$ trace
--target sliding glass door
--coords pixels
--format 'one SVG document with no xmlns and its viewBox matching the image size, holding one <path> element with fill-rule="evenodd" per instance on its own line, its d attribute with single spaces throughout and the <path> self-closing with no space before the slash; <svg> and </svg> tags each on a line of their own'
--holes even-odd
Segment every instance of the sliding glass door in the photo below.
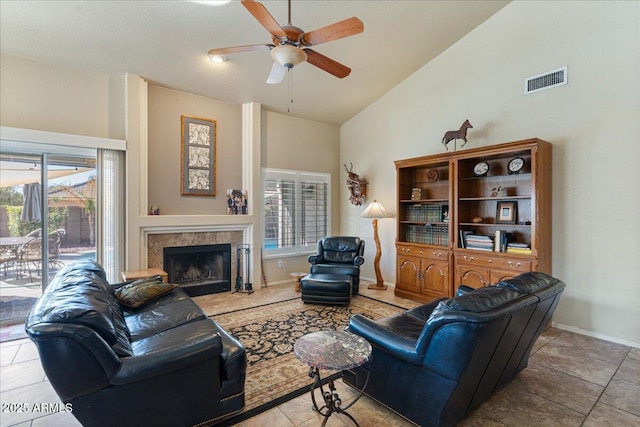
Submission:
<svg viewBox="0 0 640 427">
<path fill-rule="evenodd" d="M 95 150 L 90 150 L 89 155 L 77 156 L 56 154 L 45 151 L 37 153 L 0 152 L 0 327 L 23 321 L 32 305 L 60 268 L 79 259 L 95 259 L 96 254 L 97 178 Z"/>
</svg>

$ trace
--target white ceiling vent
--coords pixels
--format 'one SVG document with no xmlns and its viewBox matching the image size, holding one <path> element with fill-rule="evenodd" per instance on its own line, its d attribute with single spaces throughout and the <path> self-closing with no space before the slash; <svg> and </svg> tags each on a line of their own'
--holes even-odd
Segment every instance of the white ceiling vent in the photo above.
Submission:
<svg viewBox="0 0 640 427">
<path fill-rule="evenodd" d="M 529 94 L 543 90 L 567 84 L 567 66 L 561 68 L 530 77 L 524 80 L 524 95 Z"/>
</svg>

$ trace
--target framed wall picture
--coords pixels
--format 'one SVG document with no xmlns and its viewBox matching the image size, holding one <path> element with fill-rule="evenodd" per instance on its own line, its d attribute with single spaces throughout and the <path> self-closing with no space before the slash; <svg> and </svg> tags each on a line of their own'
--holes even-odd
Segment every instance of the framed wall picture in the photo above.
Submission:
<svg viewBox="0 0 640 427">
<path fill-rule="evenodd" d="M 517 201 L 498 201 L 497 204 L 496 223 L 507 224 L 515 224 L 517 217 Z"/>
<path fill-rule="evenodd" d="M 216 135 L 217 125 L 215 120 L 181 115 L 181 122 L 181 196 L 216 196 Z"/>
</svg>

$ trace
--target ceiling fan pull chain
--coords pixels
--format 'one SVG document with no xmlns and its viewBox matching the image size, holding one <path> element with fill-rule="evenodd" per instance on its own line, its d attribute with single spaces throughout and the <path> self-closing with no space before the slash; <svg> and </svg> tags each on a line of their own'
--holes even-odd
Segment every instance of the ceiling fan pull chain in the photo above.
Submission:
<svg viewBox="0 0 640 427">
<path fill-rule="evenodd" d="M 293 76 L 292 69 L 294 68 L 289 68 L 287 69 L 288 79 L 288 86 L 289 100 L 289 104 L 287 112 L 289 113 L 290 111 L 291 106 L 293 103 Z"/>
</svg>

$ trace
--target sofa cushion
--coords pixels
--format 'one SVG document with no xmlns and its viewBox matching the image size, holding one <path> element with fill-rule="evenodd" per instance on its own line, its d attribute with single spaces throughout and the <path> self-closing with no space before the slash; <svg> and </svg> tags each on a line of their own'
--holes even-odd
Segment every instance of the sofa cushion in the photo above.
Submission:
<svg viewBox="0 0 640 427">
<path fill-rule="evenodd" d="M 202 310 L 194 301 L 189 298 L 174 298 L 174 292 L 179 290 L 177 289 L 170 293 L 160 298 L 150 304 L 144 306 L 137 310 L 129 310 L 125 312 L 125 320 L 131 336 L 131 340 L 136 341 L 169 330 L 178 326 L 198 320 L 206 318 Z"/>
<path fill-rule="evenodd" d="M 137 308 L 146 304 L 170 292 L 178 286 L 174 284 L 165 283 L 160 280 L 154 279 L 143 279 L 135 281 L 127 285 L 118 288 L 114 293 L 119 303 L 130 308 Z"/>
<path fill-rule="evenodd" d="M 217 330 L 213 325 L 211 319 L 203 319 L 187 324 L 132 342 L 133 355 L 138 356 L 154 353 L 161 353 L 171 348 L 184 347 L 186 343 L 191 345 L 200 341 L 205 340 L 216 334 Z"/>
</svg>

